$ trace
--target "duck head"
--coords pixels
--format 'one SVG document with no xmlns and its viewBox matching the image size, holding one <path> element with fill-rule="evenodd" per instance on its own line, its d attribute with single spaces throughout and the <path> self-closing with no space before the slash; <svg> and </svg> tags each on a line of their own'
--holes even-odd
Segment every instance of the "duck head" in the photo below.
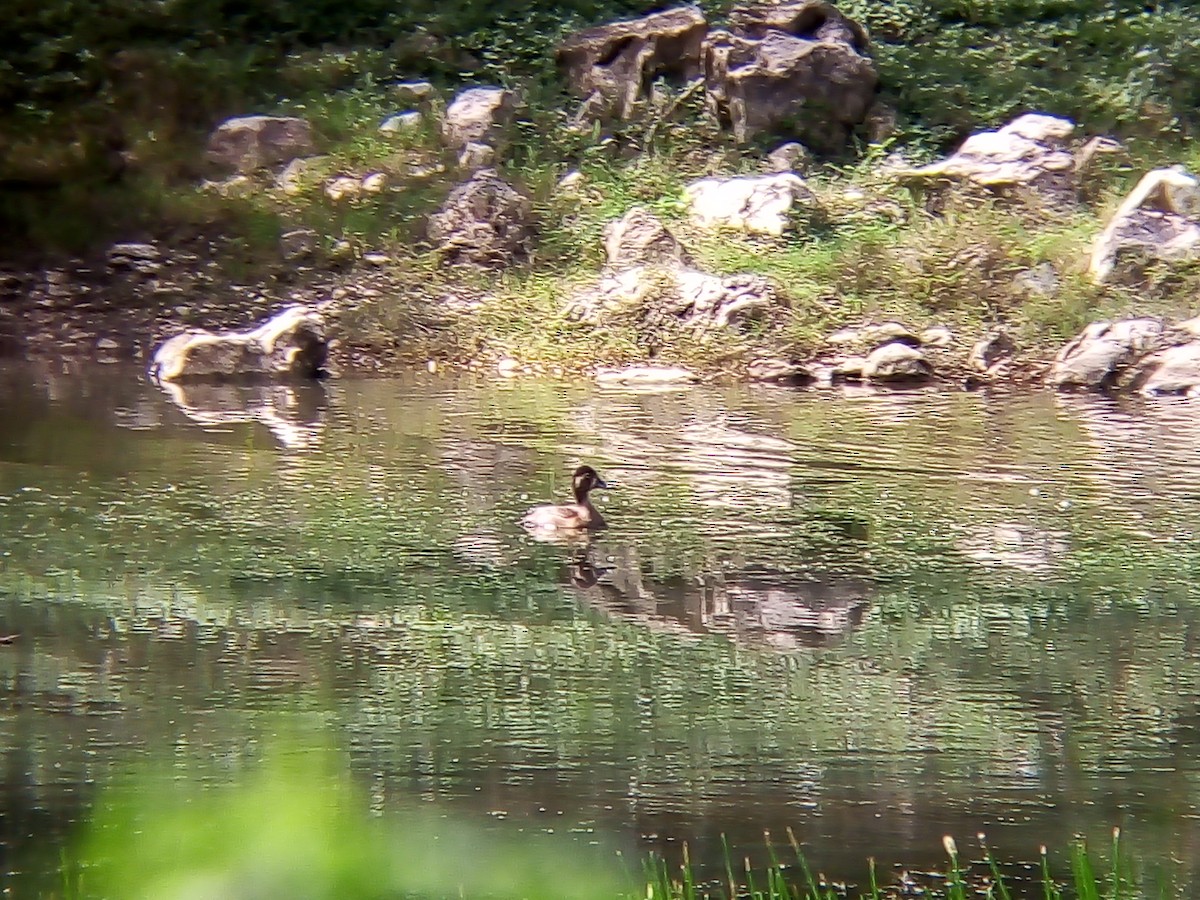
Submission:
<svg viewBox="0 0 1200 900">
<path fill-rule="evenodd" d="M 577 468 L 573 474 L 572 485 L 573 493 L 577 503 L 585 503 L 590 492 L 595 488 L 607 489 L 608 485 L 591 466 L 584 465 Z"/>
</svg>

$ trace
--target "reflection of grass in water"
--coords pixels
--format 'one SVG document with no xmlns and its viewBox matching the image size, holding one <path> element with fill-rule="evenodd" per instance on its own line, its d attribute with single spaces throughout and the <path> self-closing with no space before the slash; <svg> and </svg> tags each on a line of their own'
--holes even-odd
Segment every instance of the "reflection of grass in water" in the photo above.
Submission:
<svg viewBox="0 0 1200 900">
<path fill-rule="evenodd" d="M 257 769 L 244 772 L 238 784 L 213 788 L 195 775 L 183 780 L 170 771 L 145 769 L 101 798 L 83 841 L 80 856 L 62 855 L 58 896 L 161 900 L 283 898 L 302 900 L 380 898 L 491 897 L 566 900 L 695 900 L 736 897 L 757 900 L 831 900 L 842 897 L 875 900 L 915 895 L 960 900 L 973 896 L 1012 900 L 1001 865 L 980 834 L 978 859 L 964 862 L 952 837 L 944 838 L 949 861 L 943 873 L 897 874 L 895 883 L 882 885 L 873 859 L 869 861 L 868 884 L 855 886 L 830 883 L 810 865 L 790 828 L 782 856 L 766 833 L 768 860 L 758 869 L 726 844 L 724 878 L 706 879 L 685 850 L 678 868 L 653 853 L 643 860 L 641 875 L 622 870 L 618 855 L 558 836 L 521 834 L 450 821 L 434 808 L 412 808 L 399 815 L 372 815 L 369 800 L 354 784 L 343 761 L 332 750 L 302 751 L 298 742 L 281 750 L 277 745 Z M 1071 886 L 1078 898 L 1134 898 L 1146 896 L 1122 855 L 1118 831 L 1114 830 L 1110 873 L 1102 878 L 1082 842 L 1071 847 Z M 1062 896 L 1043 847 L 1039 886 L 1031 876 L 1023 886 L 1051 899 Z"/>
</svg>

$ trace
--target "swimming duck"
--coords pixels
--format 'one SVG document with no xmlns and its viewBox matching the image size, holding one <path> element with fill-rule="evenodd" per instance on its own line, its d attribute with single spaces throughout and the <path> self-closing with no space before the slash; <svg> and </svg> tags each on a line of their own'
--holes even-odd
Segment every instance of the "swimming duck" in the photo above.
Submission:
<svg viewBox="0 0 1200 900">
<path fill-rule="evenodd" d="M 605 528 L 604 519 L 591 503 L 589 493 L 596 488 L 605 489 L 609 487 L 592 467 L 583 464 L 573 472 L 572 487 L 575 502 L 570 504 L 548 505 L 537 506 L 530 510 L 522 520 L 523 527 L 535 531 L 575 531 L 583 529 L 594 530 Z"/>
</svg>

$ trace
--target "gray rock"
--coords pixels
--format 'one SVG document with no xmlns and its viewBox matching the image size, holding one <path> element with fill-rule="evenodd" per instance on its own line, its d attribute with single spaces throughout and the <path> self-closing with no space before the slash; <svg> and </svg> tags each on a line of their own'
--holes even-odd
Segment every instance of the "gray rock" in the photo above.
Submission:
<svg viewBox="0 0 1200 900">
<path fill-rule="evenodd" d="M 974 344 L 968 358 L 968 363 L 975 371 L 985 374 L 991 374 L 1012 356 L 1016 349 L 1015 344 L 1009 335 L 1003 331 L 998 329 L 990 332 Z"/>
<path fill-rule="evenodd" d="M 1141 392 L 1149 396 L 1182 394 L 1190 397 L 1200 397 L 1200 341 L 1191 341 L 1155 353 L 1145 360 L 1142 367 L 1145 373 L 1141 385 Z"/>
<path fill-rule="evenodd" d="M 1075 158 L 1066 143 L 1076 127 L 1069 120 L 1041 114 L 1025 114 L 996 131 L 986 131 L 971 135 L 953 155 L 939 162 L 903 173 L 903 179 L 910 183 L 930 186 L 968 182 L 999 192 L 1015 189 L 1029 189 L 1046 201 L 1062 206 L 1072 206 L 1076 203 Z"/>
<path fill-rule="evenodd" d="M 263 378 L 312 378 L 320 374 L 326 362 L 328 350 L 323 318 L 315 309 L 294 305 L 286 309 L 253 330 L 227 332 L 189 331 L 169 339 L 156 350 L 151 366 L 151 375 L 162 382 L 201 381 L 224 381 Z"/>
<path fill-rule="evenodd" d="M 297 195 L 303 191 L 307 181 L 315 170 L 327 161 L 327 157 L 305 157 L 291 160 L 277 176 L 274 183 L 276 188 L 290 195 Z"/>
<path fill-rule="evenodd" d="M 1057 271 L 1052 263 L 1044 262 L 1032 268 L 1023 270 L 1015 275 L 1013 279 L 1014 288 L 1025 295 L 1046 298 L 1056 297 L 1061 289 L 1061 281 Z"/>
<path fill-rule="evenodd" d="M 1114 322 L 1104 321 L 1093 323 L 1060 350 L 1047 376 L 1047 383 L 1059 389 L 1080 388 L 1098 390 L 1114 386 L 1123 371 L 1140 357 L 1156 348 L 1164 333 L 1163 322 L 1152 318 L 1134 318 Z"/>
<path fill-rule="evenodd" d="M 792 206 L 799 200 L 811 201 L 814 197 L 803 180 L 792 172 L 767 175 L 701 179 L 688 185 L 684 193 L 692 223 L 704 229 L 728 229 L 779 237 L 788 226 Z"/>
<path fill-rule="evenodd" d="M 802 143 L 795 142 L 785 142 L 767 155 L 765 163 L 768 172 L 777 173 L 797 172 L 805 170 L 811 161 L 811 155 Z"/>
<path fill-rule="evenodd" d="M 946 326 L 938 325 L 924 329 L 919 336 L 919 340 L 923 346 L 929 346 L 937 348 L 946 348 L 952 346 L 955 341 L 955 337 L 952 331 Z"/>
<path fill-rule="evenodd" d="M 1147 260 L 1158 259 L 1170 261 L 1200 258 L 1200 181 L 1178 168 L 1157 169 L 1146 174 L 1121 204 L 1094 244 L 1089 272 L 1098 284 L 1108 281 L 1123 268 L 1122 262 L 1134 262 L 1134 268 Z"/>
<path fill-rule="evenodd" d="M 895 382 L 903 382 L 924 380 L 932 376 L 932 368 L 920 350 L 901 342 L 892 342 L 877 348 L 868 355 L 862 367 L 861 376 L 864 380 Z"/>
<path fill-rule="evenodd" d="M 495 141 L 501 128 L 508 122 L 514 109 L 514 96 L 510 91 L 497 87 L 477 87 L 461 91 L 447 109 L 442 125 L 442 135 L 447 146 L 457 152 L 470 143 L 490 144 Z"/>
<path fill-rule="evenodd" d="M 846 346 L 858 348 L 877 347 L 887 343 L 900 342 L 915 347 L 921 346 L 921 339 L 902 324 L 895 322 L 887 322 L 877 325 L 871 324 L 856 326 L 849 326 L 839 329 L 828 336 L 826 342 L 835 346 Z"/>
<path fill-rule="evenodd" d="M 730 29 L 712 31 L 704 42 L 703 57 L 706 92 L 712 109 L 721 121 L 731 124 L 736 140 L 744 143 L 760 132 L 791 132 L 817 151 L 841 150 L 853 128 L 863 123 L 876 98 L 878 75 L 866 52 L 867 42 L 865 31 L 824 0 L 796 0 L 775 5 L 736 9 L 730 15 Z"/>
<path fill-rule="evenodd" d="M 506 182 L 493 169 L 481 169 L 452 191 L 440 210 L 429 218 L 428 233 L 448 262 L 486 267 L 503 266 L 526 254 L 534 230 L 531 221 L 531 206 L 528 199 Z"/>
<path fill-rule="evenodd" d="M 607 266 L 614 271 L 649 264 L 664 264 L 685 265 L 691 261 L 684 248 L 658 217 L 643 207 L 633 207 L 624 216 L 607 224 L 603 232 L 604 248 Z"/>
<path fill-rule="evenodd" d="M 780 358 L 760 358 L 752 361 L 747 367 L 746 375 L 749 380 L 759 382 L 769 382 L 792 385 L 806 385 L 812 383 L 818 379 L 806 365 Z"/>
<path fill-rule="evenodd" d="M 595 377 L 598 384 L 606 386 L 663 386 L 689 384 L 699 380 L 698 376 L 690 370 L 680 367 L 671 367 L 647 365 L 634 365 L 619 369 L 606 369 L 598 371 Z"/>
<path fill-rule="evenodd" d="M 473 171 L 491 166 L 495 163 L 496 151 L 491 145 L 476 142 L 467 142 L 458 153 L 457 163 L 459 168 L 468 171 Z"/>
<path fill-rule="evenodd" d="M 300 118 L 256 115 L 231 118 L 219 125 L 209 138 L 207 154 L 210 161 L 226 169 L 247 173 L 260 168 L 286 162 L 311 153 L 313 148 L 312 132 L 308 122 Z"/>
<path fill-rule="evenodd" d="M 420 127 L 423 121 L 422 113 L 415 111 L 408 111 L 389 116 L 379 125 L 379 132 L 385 134 L 396 134 L 415 131 Z"/>
<path fill-rule="evenodd" d="M 162 254 L 158 247 L 151 243 L 137 243 L 129 242 L 113 244 L 106 253 L 108 268 L 115 270 L 124 270 L 136 272 L 140 274 L 155 274 L 162 268 Z"/>
<path fill-rule="evenodd" d="M 401 82 L 391 85 L 390 94 L 398 101 L 402 103 L 410 103 L 415 105 L 426 106 L 433 100 L 435 94 L 433 85 L 427 81 L 414 81 L 410 82 Z"/>
<path fill-rule="evenodd" d="M 319 242 L 319 237 L 316 231 L 309 229 L 295 229 L 282 234 L 280 238 L 280 254 L 285 260 L 295 261 L 310 257 L 315 251 Z"/>
<path fill-rule="evenodd" d="M 664 75 L 684 82 L 700 74 L 701 47 L 708 29 L 707 22 L 699 9 L 689 6 L 656 13 L 638 19 L 619 21 L 583 30 L 567 37 L 557 49 L 556 58 L 572 92 L 584 100 L 580 120 L 623 120 L 631 117 L 656 79 Z"/>
</svg>

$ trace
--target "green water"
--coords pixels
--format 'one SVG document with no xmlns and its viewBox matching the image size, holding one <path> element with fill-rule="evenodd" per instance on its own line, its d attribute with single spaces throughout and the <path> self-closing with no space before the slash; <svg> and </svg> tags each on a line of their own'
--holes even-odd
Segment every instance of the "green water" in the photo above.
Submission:
<svg viewBox="0 0 1200 900">
<path fill-rule="evenodd" d="M 1034 862 L 1043 843 L 1062 849 L 1075 833 L 1103 843 L 1116 824 L 1146 867 L 1200 887 L 1200 548 L 1200 402 L 1117 404 L 1045 394 L 820 393 L 747 386 L 633 394 L 559 382 L 340 381 L 304 389 L 195 389 L 173 397 L 128 371 L 18 368 L 0 373 L 0 633 L 19 636 L 0 648 L 0 879 L 19 896 L 41 884 L 104 784 L 142 762 L 166 760 L 184 774 L 222 784 L 259 755 L 283 709 L 325 723 L 379 812 L 426 800 L 483 827 L 562 832 L 627 850 L 691 846 L 703 865 L 718 863 L 721 835 L 750 850 L 790 825 L 827 875 L 858 879 L 869 855 L 883 867 L 933 865 L 946 832 L 966 842 L 982 829 L 1003 859 Z M 537 544 L 515 524 L 530 504 L 565 495 L 572 467 L 586 460 L 616 486 L 597 499 L 611 527 L 587 544 Z"/>
</svg>

